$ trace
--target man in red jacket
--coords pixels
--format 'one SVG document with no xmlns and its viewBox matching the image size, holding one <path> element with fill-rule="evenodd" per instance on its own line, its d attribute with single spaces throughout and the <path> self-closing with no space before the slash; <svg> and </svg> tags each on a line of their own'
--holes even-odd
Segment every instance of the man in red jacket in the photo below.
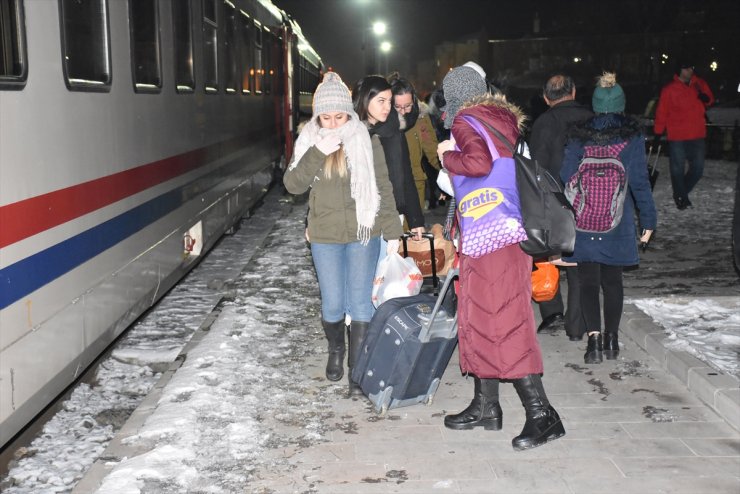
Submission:
<svg viewBox="0 0 740 494">
<path fill-rule="evenodd" d="M 705 81 L 694 74 L 694 65 L 682 63 L 678 65 L 674 79 L 662 89 L 658 104 L 654 126 L 656 139 L 666 131 L 669 148 L 670 169 L 674 200 L 678 209 L 683 210 L 692 205 L 688 195 L 703 175 L 706 130 L 705 109 L 714 102 L 713 94 Z M 685 162 L 688 161 L 688 172 L 685 171 Z"/>
</svg>

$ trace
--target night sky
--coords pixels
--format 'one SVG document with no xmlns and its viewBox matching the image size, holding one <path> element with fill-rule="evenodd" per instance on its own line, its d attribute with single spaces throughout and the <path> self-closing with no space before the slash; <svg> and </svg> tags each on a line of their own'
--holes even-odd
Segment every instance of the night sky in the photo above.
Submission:
<svg viewBox="0 0 740 494">
<path fill-rule="evenodd" d="M 490 36 L 503 37 L 520 35 L 531 28 L 532 18 L 538 2 L 534 0 L 524 0 L 519 2 L 482 0 L 273 0 L 273 2 L 297 20 L 306 36 L 322 57 L 326 65 L 332 67 L 350 84 L 363 76 L 363 35 L 368 41 L 368 50 L 374 49 L 371 43 L 379 41 L 370 28 L 375 20 L 383 20 L 388 26 L 385 38 L 393 45 L 388 62 L 389 70 L 414 70 L 416 60 L 432 59 L 434 46 L 442 41 L 451 40 L 487 27 Z M 528 7 L 523 9 L 511 7 L 524 4 Z"/>
<path fill-rule="evenodd" d="M 618 33 L 687 32 L 716 31 L 736 33 L 740 10 L 739 0 L 570 0 L 558 2 L 551 0 L 271 0 L 298 21 L 309 41 L 323 58 L 325 64 L 338 72 L 349 85 L 364 75 L 372 57 L 363 65 L 363 39 L 368 40 L 366 54 L 375 50 L 379 41 L 370 28 L 375 20 L 382 20 L 388 25 L 388 31 L 384 38 L 393 45 L 387 65 L 389 71 L 398 70 L 404 75 L 415 72 L 416 62 L 433 58 L 434 46 L 444 41 L 452 41 L 484 29 L 489 39 L 507 39 L 531 36 L 580 36 L 605 32 Z M 535 13 L 539 16 L 540 33 L 533 33 Z M 381 61 L 380 72 L 385 72 L 385 62 Z M 734 35 L 727 43 L 738 43 Z"/>
</svg>

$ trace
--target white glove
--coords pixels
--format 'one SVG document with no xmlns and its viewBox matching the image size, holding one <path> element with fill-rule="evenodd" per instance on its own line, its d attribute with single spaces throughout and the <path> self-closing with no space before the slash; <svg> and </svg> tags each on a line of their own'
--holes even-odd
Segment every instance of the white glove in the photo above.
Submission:
<svg viewBox="0 0 740 494">
<path fill-rule="evenodd" d="M 319 151 L 328 156 L 338 150 L 341 144 L 341 138 L 337 135 L 327 135 L 318 141 L 315 145 Z"/>
<path fill-rule="evenodd" d="M 386 254 L 389 255 L 394 254 L 392 253 L 397 253 L 399 249 L 400 243 L 399 239 L 395 239 L 391 240 L 387 240 L 387 247 Z"/>
</svg>

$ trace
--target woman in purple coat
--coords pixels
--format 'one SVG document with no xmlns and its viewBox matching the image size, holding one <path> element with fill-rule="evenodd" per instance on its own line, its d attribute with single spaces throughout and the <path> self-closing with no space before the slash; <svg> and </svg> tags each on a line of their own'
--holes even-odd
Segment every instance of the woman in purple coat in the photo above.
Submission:
<svg viewBox="0 0 740 494">
<path fill-rule="evenodd" d="M 445 427 L 458 430 L 482 427 L 487 430 L 500 430 L 502 426 L 502 412 L 499 403 L 499 380 L 512 381 L 526 411 L 526 422 L 522 431 L 512 442 L 514 449 L 519 450 L 536 447 L 564 435 L 565 431 L 559 416 L 546 397 L 540 376 L 543 371 L 542 357 L 536 334 L 534 316 L 531 305 L 531 280 L 532 258 L 523 252 L 517 243 L 477 258 L 460 254 L 460 290 L 458 295 L 459 355 L 462 372 L 473 376 L 475 388 L 474 398 L 468 407 L 459 414 L 445 416 Z M 480 177 L 488 175 L 492 168 L 492 157 L 485 141 L 461 116 L 467 115 L 495 128 L 513 143 L 518 137 L 524 117 L 519 108 L 507 102 L 504 96 L 488 94 L 485 80 L 473 69 L 462 65 L 449 72 L 442 83 L 446 102 L 444 121 L 446 127 L 451 129 L 452 138 L 439 144 L 438 151 L 443 167 L 454 176 Z M 512 152 L 495 136 L 488 132 L 501 157 L 510 157 Z"/>
</svg>

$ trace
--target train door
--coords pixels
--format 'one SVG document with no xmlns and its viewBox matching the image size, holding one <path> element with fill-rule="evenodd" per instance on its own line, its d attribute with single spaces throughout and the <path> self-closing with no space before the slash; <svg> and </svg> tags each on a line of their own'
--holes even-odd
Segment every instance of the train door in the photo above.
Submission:
<svg viewBox="0 0 740 494">
<path fill-rule="evenodd" d="M 282 70 L 283 90 L 283 124 L 285 140 L 285 167 L 289 164 L 292 157 L 294 142 L 295 116 L 294 114 L 295 90 L 296 83 L 293 72 L 294 62 L 294 48 L 296 38 L 287 22 L 283 26 L 281 50 L 282 52 L 282 62 L 281 66 Z"/>
</svg>

